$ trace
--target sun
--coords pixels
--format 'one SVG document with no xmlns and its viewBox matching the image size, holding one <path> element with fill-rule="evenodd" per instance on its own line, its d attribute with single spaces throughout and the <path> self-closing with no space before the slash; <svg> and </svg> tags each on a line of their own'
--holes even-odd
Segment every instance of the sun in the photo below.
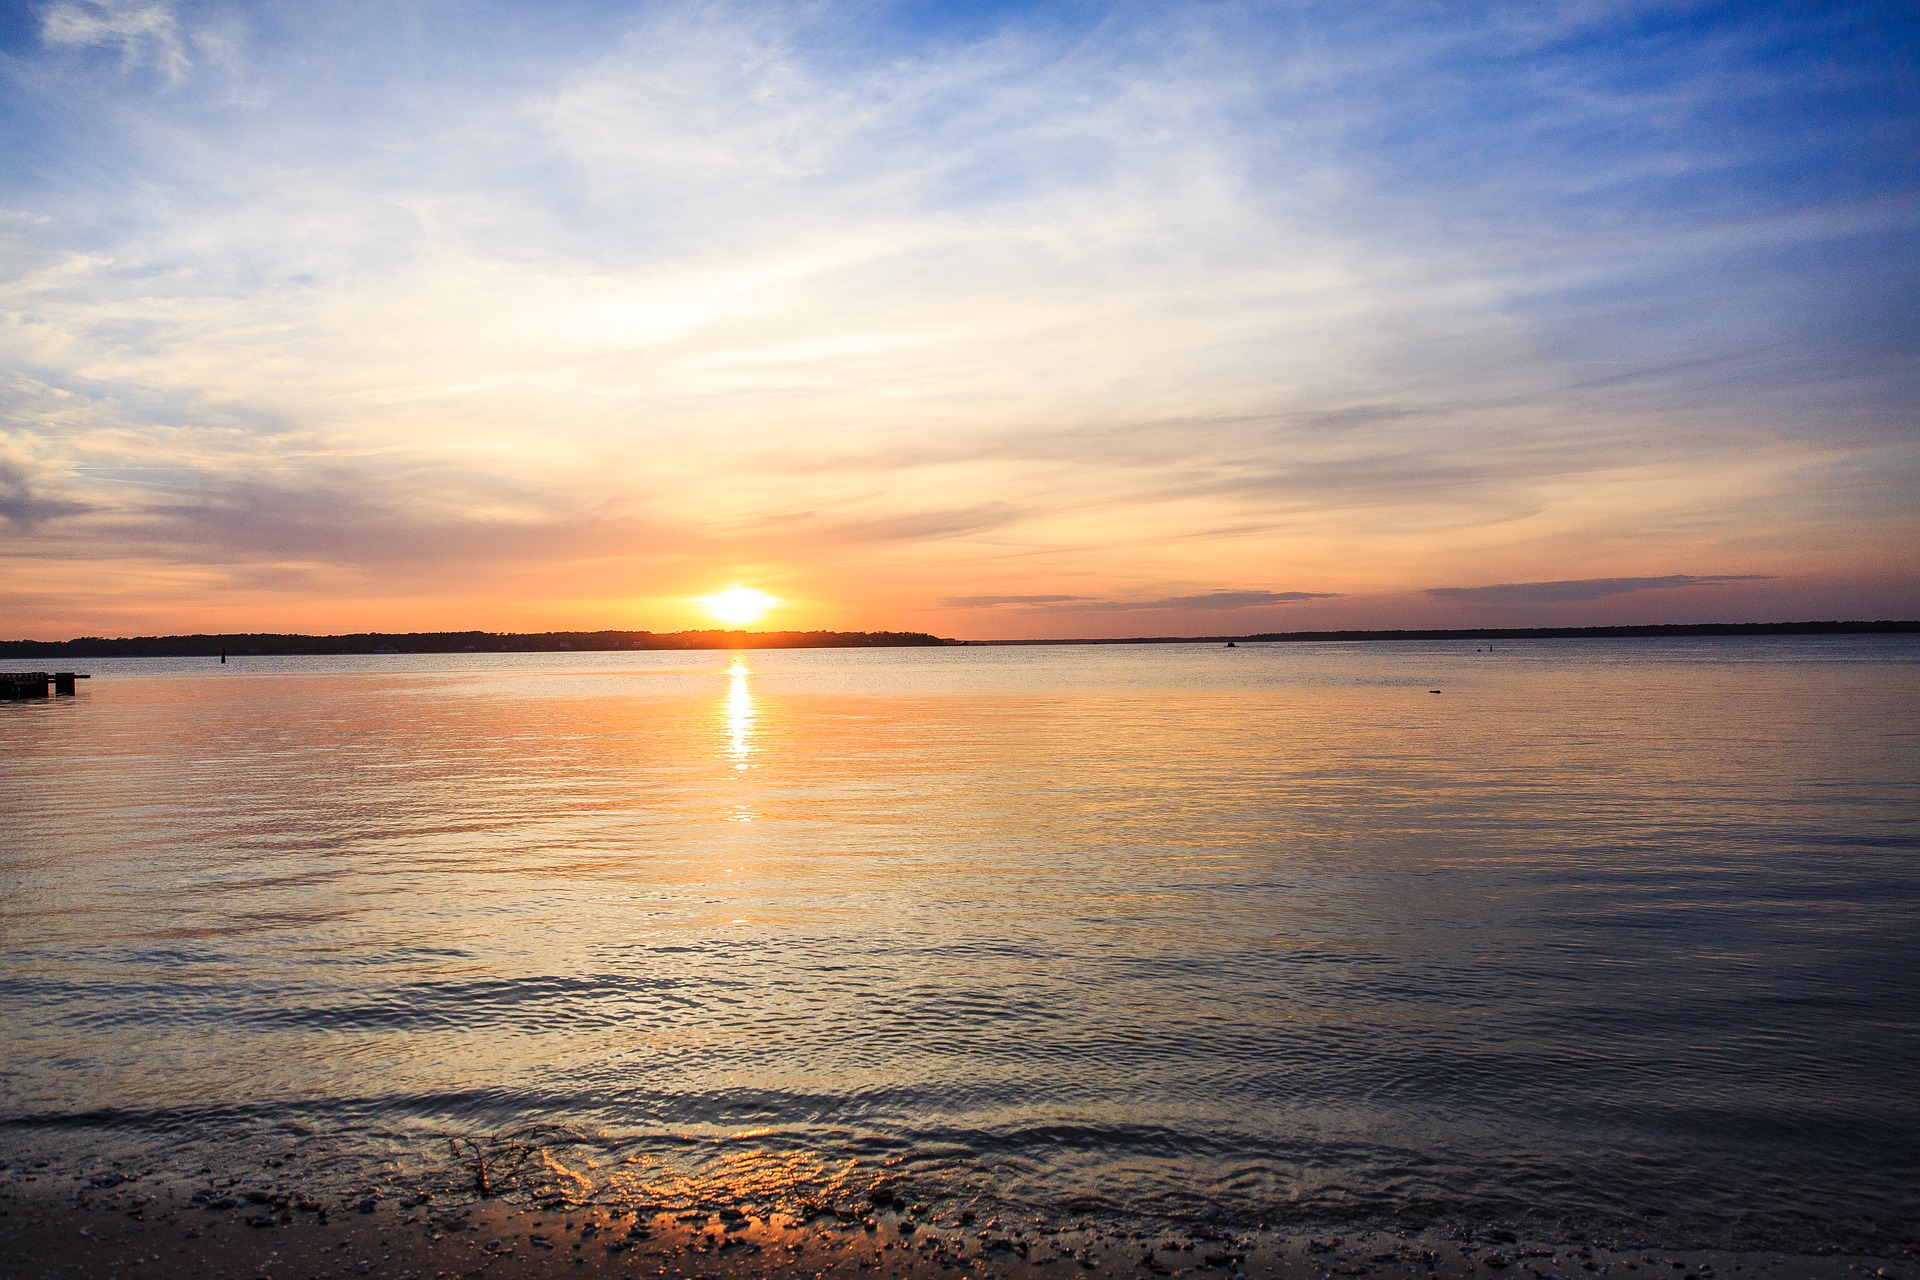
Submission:
<svg viewBox="0 0 1920 1280">
<path fill-rule="evenodd" d="M 699 601 L 713 617 L 727 624 L 737 626 L 754 622 L 779 603 L 776 599 L 758 590 L 736 586 Z"/>
</svg>

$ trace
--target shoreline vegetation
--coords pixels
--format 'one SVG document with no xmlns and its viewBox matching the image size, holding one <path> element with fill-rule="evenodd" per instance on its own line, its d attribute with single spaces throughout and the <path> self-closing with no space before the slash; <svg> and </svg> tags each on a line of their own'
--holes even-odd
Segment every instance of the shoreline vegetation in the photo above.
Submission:
<svg viewBox="0 0 1920 1280">
<path fill-rule="evenodd" d="M 699 630 L 664 633 L 613 630 L 507 633 L 480 631 L 314 635 L 274 633 L 232 633 L 113 638 L 81 637 L 62 641 L 0 640 L 0 658 L 104 658 L 408 654 L 726 650 L 739 649 L 943 647 L 1310 642 L 1647 638 L 1920 634 L 1920 620 L 1628 625 L 1624 626 L 1301 631 L 1197 636 L 982 640 L 958 640 L 910 630 L 880 632 Z"/>
<path fill-rule="evenodd" d="M 0 657 L 64 657 L 87 658 L 257 656 L 323 656 L 330 655 L 721 650 L 740 649 L 937 647 L 956 643 L 922 632 L 880 632 L 696 630 L 671 633 L 601 630 L 588 632 L 500 633 L 481 631 L 400 633 L 360 633 L 323 636 L 271 633 L 239 633 L 117 638 L 83 637 L 65 641 L 0 640 Z"/>
<path fill-rule="evenodd" d="M 1312 642 L 1618 638 L 1726 637 L 1802 635 L 1920 634 L 1920 620 L 1878 620 L 1874 621 L 1806 621 L 1802 622 L 1662 624 L 1570 627 L 1355 630 L 1327 630 L 1202 636 L 958 641 L 948 642 L 973 646 L 1006 645 L 1068 645 L 1249 642 L 1258 643 Z"/>
</svg>

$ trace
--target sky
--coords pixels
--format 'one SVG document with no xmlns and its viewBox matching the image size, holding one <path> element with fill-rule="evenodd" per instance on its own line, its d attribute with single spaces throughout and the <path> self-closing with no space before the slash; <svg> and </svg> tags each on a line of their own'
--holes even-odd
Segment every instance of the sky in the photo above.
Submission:
<svg viewBox="0 0 1920 1280">
<path fill-rule="evenodd" d="M 963 638 L 1234 634 L 1313 629 L 1920 617 L 1920 16 L 1901 3 L 1039 4 L 27 0 L 0 7 L 0 638 L 245 631 L 711 627 L 699 599 L 738 586 L 778 599 L 762 628 L 920 629 Z"/>
</svg>

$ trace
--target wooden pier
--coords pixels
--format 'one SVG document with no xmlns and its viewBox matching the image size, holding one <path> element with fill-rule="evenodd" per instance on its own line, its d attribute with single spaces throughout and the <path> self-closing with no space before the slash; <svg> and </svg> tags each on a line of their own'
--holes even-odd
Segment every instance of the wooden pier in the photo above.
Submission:
<svg viewBox="0 0 1920 1280">
<path fill-rule="evenodd" d="M 0 700 L 17 700 L 49 697 L 49 686 L 55 696 L 73 696 L 76 691 L 76 681 L 91 678 L 87 673 L 59 672 L 0 672 Z"/>
</svg>

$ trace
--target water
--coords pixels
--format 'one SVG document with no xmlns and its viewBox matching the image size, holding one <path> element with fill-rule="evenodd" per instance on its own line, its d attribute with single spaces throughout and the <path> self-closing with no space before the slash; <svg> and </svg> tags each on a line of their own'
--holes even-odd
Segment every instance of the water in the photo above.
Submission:
<svg viewBox="0 0 1920 1280">
<path fill-rule="evenodd" d="M 926 1197 L 969 1196 L 1023 1210 L 1304 1223 L 1499 1221 L 1764 1247 L 1914 1239 L 1920 1218 L 1920 645 L 1911 637 L 1599 642 L 1169 646 L 711 653 L 98 661 L 79 698 L 0 707 L 0 1155 L 136 1152 L 149 1161 L 244 1163 L 290 1147 L 329 1152 L 312 1177 L 370 1158 L 427 1168 L 451 1134 L 538 1149 L 536 1187 L 651 1200 L 831 1198 L 882 1172 Z"/>
</svg>

